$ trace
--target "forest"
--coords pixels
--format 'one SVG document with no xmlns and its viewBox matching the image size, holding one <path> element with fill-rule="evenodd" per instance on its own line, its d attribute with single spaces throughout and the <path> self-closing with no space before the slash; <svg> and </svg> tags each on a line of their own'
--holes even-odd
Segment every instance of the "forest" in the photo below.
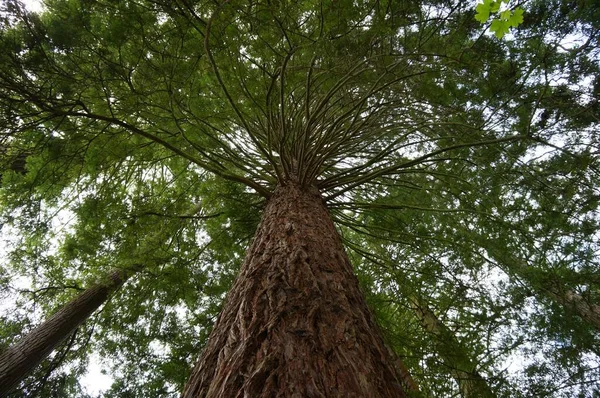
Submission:
<svg viewBox="0 0 600 398">
<path fill-rule="evenodd" d="M 41 12 L 31 11 L 19 0 L 0 1 L 0 397 L 485 397 L 600 397 L 600 4 L 591 0 L 426 0 L 44 0 Z M 111 383 L 97 390 L 88 384 L 90 369 L 100 370 Z"/>
</svg>

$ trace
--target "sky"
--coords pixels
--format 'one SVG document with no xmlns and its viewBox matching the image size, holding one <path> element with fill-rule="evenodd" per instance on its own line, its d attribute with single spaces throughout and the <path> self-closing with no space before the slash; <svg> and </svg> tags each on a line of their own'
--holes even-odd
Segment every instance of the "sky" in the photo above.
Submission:
<svg viewBox="0 0 600 398">
<path fill-rule="evenodd" d="M 42 1 L 38 0 L 23 0 L 21 1 L 25 4 L 26 8 L 32 11 L 38 12 L 42 10 L 43 8 Z"/>
</svg>

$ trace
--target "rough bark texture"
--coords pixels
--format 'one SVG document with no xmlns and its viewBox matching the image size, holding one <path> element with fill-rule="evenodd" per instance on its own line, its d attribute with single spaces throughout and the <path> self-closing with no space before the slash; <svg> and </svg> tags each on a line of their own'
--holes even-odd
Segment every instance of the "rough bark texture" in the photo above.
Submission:
<svg viewBox="0 0 600 398">
<path fill-rule="evenodd" d="M 461 392 L 461 396 L 465 398 L 492 398 L 496 397 L 486 380 L 480 375 L 475 364 L 471 359 L 468 349 L 458 340 L 454 334 L 434 313 L 424 301 L 416 297 L 411 297 L 411 304 L 421 323 L 424 329 L 433 335 L 436 342 L 436 350 L 442 360 L 450 369 L 450 371 L 457 383 Z"/>
<path fill-rule="evenodd" d="M 126 273 L 122 271 L 113 271 L 107 281 L 93 285 L 87 289 L 44 322 L 0 354 L 0 397 L 4 397 L 17 386 L 19 382 L 33 370 L 58 344 L 64 340 L 97 309 L 103 304 L 111 293 L 124 283 L 127 277 Z"/>
<path fill-rule="evenodd" d="M 406 382 L 394 363 L 394 358 L 385 345 L 367 306 L 335 228 L 318 191 L 314 188 L 303 190 L 291 183 L 277 188 L 269 201 L 253 242 L 201 358 L 196 365 L 183 393 L 183 397 L 403 397 Z"/>
</svg>

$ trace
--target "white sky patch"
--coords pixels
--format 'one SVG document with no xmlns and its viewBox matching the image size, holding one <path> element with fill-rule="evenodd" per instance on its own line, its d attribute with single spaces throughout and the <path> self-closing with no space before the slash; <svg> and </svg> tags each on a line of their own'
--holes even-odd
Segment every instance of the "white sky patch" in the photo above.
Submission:
<svg viewBox="0 0 600 398">
<path fill-rule="evenodd" d="M 585 44 L 587 40 L 587 38 L 580 34 L 571 33 L 566 35 L 560 40 L 559 45 L 558 52 L 568 52 L 578 48 Z"/>
<path fill-rule="evenodd" d="M 93 353 L 90 357 L 89 365 L 86 374 L 80 379 L 80 383 L 83 385 L 86 392 L 91 395 L 97 395 L 110 388 L 113 382 L 113 378 L 107 374 L 109 371 L 109 367 L 105 365 L 103 360 L 99 357 L 97 353 Z"/>
<path fill-rule="evenodd" d="M 34 12 L 41 12 L 45 10 L 45 6 L 41 0 L 22 0 L 26 8 L 27 9 Z"/>
<path fill-rule="evenodd" d="M 157 23 L 160 25 L 162 25 L 166 23 L 169 19 L 167 14 L 160 12 L 157 17 Z"/>
</svg>

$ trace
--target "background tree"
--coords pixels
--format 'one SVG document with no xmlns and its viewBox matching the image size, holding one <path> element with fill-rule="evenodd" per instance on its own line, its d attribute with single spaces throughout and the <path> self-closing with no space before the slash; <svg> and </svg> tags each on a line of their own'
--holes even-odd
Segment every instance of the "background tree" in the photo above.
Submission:
<svg viewBox="0 0 600 398">
<path fill-rule="evenodd" d="M 431 335 L 423 331 L 410 300 L 420 296 L 469 353 L 478 373 L 498 396 L 571 396 L 597 390 L 598 330 L 561 297 L 579 297 L 591 309 L 598 305 L 597 185 L 598 57 L 599 8 L 585 2 L 533 1 L 523 4 L 524 22 L 501 42 L 483 31 L 472 6 L 461 2 L 302 2 L 291 6 L 283 2 L 86 2 L 54 0 L 42 15 L 29 14 L 13 2 L 5 3 L 0 47 L 0 122 L 3 146 L 16 153 L 27 153 L 25 170 L 3 170 L 2 193 L 3 229 L 9 240 L 0 283 L 13 294 L 13 312 L 4 318 L 0 330 L 5 346 L 74 296 L 69 286 L 82 286 L 113 268 L 142 262 L 152 264 L 121 289 L 70 346 L 81 349 L 49 359 L 62 363 L 53 374 L 66 396 L 77 394 L 76 378 L 93 350 L 113 359 L 114 384 L 108 394 L 124 396 L 171 396 L 181 389 L 205 341 L 258 222 L 261 210 L 278 182 L 296 174 L 301 182 L 317 184 L 343 238 L 368 299 L 389 343 L 406 364 L 424 395 L 461 395 L 460 385 L 449 377 L 454 371 Z M 169 223 L 193 203 L 200 203 L 209 219 Z M 165 233 L 163 243 L 149 246 L 151 231 Z M 24 383 L 41 394 L 51 387 Z"/>
</svg>

